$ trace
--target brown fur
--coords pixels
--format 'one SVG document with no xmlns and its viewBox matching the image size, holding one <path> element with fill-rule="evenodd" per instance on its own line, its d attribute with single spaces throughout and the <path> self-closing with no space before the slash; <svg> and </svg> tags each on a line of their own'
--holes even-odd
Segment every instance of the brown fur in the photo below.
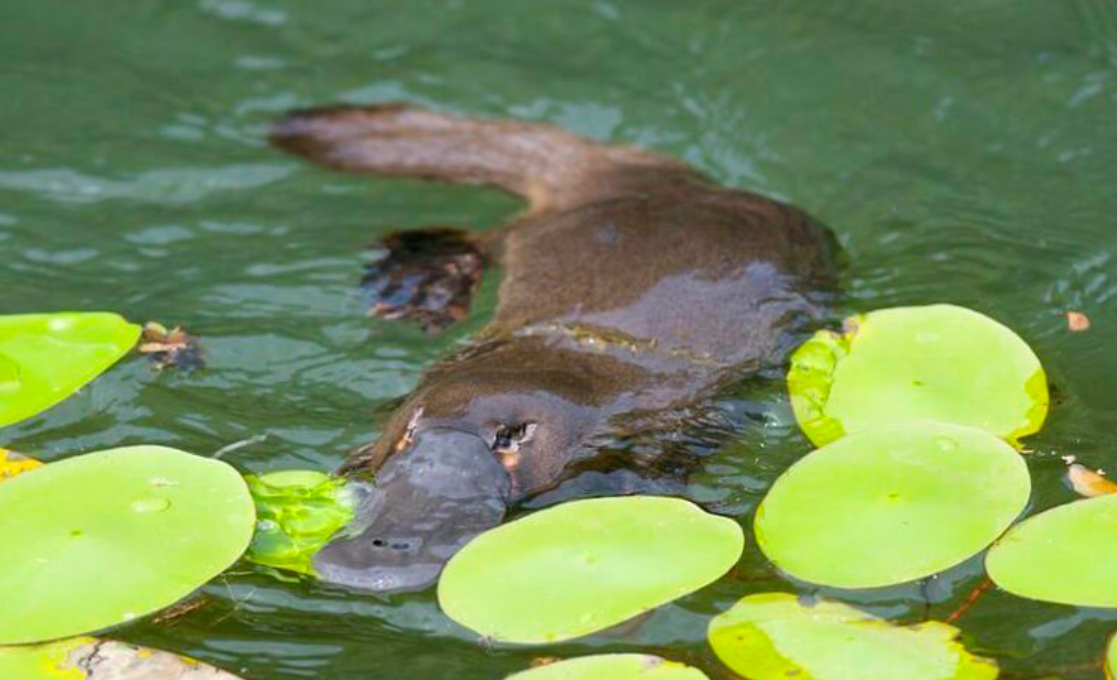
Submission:
<svg viewBox="0 0 1117 680">
<path fill-rule="evenodd" d="M 415 430 L 445 426 L 474 432 L 490 442 L 510 473 L 515 498 L 554 486 L 572 461 L 594 455 L 594 444 L 643 414 L 682 408 L 712 394 L 720 384 L 783 359 L 791 336 L 819 317 L 822 309 L 814 293 L 833 286 L 833 242 L 828 233 L 795 208 L 757 195 L 718 186 L 681 163 L 647 151 L 598 143 L 544 125 L 470 120 L 397 105 L 370 107 L 337 107 L 297 112 L 274 128 L 272 142 L 321 164 L 344 170 L 496 186 L 526 198 L 529 209 L 501 231 L 478 242 L 486 259 L 504 270 L 495 317 L 470 348 L 435 365 L 387 424 L 378 441 L 348 461 L 345 472 L 375 471 L 393 453 L 405 451 Z M 508 431 L 521 437 L 505 446 Z"/>
</svg>

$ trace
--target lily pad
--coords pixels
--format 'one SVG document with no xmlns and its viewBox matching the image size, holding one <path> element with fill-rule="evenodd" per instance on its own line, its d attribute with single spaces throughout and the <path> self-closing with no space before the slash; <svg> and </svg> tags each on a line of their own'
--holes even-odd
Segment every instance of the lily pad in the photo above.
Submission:
<svg viewBox="0 0 1117 680">
<path fill-rule="evenodd" d="M 310 558 L 320 549 L 342 528 L 352 520 L 358 499 L 357 495 L 346 479 L 330 477 L 320 472 L 304 470 L 289 470 L 267 474 L 259 477 L 249 476 L 245 478 L 256 506 L 257 529 L 246 557 L 251 562 L 306 574 L 314 574 Z"/>
<path fill-rule="evenodd" d="M 1117 607 L 1117 495 L 1106 495 L 1064 504 L 1031 517 L 1012 528 L 993 546 L 986 558 L 986 567 L 990 577 L 999 587 L 1018 596 L 1044 601 L 1091 607 Z"/>
<path fill-rule="evenodd" d="M 484 533 L 469 543 L 449 561 L 438 585 L 438 599 L 447 616 L 491 639 L 519 643 L 546 643 L 562 641 L 597 632 L 697 590 L 716 580 L 735 564 L 743 551 L 744 535 L 736 521 L 707 513 L 685 500 L 665 497 L 636 496 L 575 501 L 544 510 Z"/>
<path fill-rule="evenodd" d="M 0 540 L 4 557 L 0 564 L 0 645 L 24 644 L 83 634 L 135 619 L 174 603 L 231 565 L 248 547 L 255 520 L 252 499 L 241 476 L 228 464 L 163 447 L 139 446 L 102 451 L 55 462 L 0 484 Z"/>
<path fill-rule="evenodd" d="M 891 585 L 922 578 L 960 563 L 990 545 L 1024 509 L 1030 494 L 1030 478 L 1023 458 L 999 438 L 979 429 L 926 421 L 911 421 L 847 436 L 812 453 L 795 463 L 777 480 L 757 510 L 754 527 L 759 548 L 783 571 L 805 581 L 834 587 L 865 588 Z"/>
<path fill-rule="evenodd" d="M 17 422 L 43 411 L 66 398 L 111 366 L 135 346 L 141 329 L 113 313 L 56 313 L 52 314 L 0 315 L 0 427 Z"/>
<path fill-rule="evenodd" d="M 1046 377 L 1039 360 L 1027 344 L 1008 328 L 980 313 L 957 306 L 943 304 L 880 310 L 846 319 L 847 334 L 821 331 L 794 353 L 788 381 L 793 409 L 802 430 L 819 447 L 850 433 L 906 419 L 927 419 L 981 428 L 1015 444 L 1017 439 L 1040 430 L 1047 414 L 1049 399 Z"/>
<path fill-rule="evenodd" d="M 235 676 L 191 659 L 166 652 L 140 647 L 119 642 L 80 637 L 41 645 L 6 647 L 0 647 L 0 678 L 7 680 L 136 680 L 140 678 L 154 678 L 182 680 L 240 680 Z"/>
<path fill-rule="evenodd" d="M 697 669 L 679 663 L 668 661 L 656 656 L 637 654 L 608 654 L 570 659 L 549 664 L 509 676 L 506 680 L 708 680 L 707 676 Z"/>
<path fill-rule="evenodd" d="M 992 680 L 999 674 L 994 661 L 972 655 L 956 640 L 959 631 L 951 626 L 935 621 L 909 626 L 897 626 L 841 603 L 829 601 L 809 602 L 787 593 L 763 593 L 745 597 L 732 608 L 711 621 L 708 633 L 710 643 L 718 657 L 735 672 L 753 680 L 786 680 L 791 677 L 818 680 Z"/>
</svg>

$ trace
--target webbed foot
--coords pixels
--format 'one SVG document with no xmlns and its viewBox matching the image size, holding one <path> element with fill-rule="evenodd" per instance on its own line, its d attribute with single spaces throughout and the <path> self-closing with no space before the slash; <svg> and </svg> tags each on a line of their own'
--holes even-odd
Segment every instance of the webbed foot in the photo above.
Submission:
<svg viewBox="0 0 1117 680">
<path fill-rule="evenodd" d="M 368 315 L 388 319 L 403 319 L 417 322 L 428 333 L 438 333 L 467 315 L 474 294 L 480 285 L 486 258 L 479 244 L 465 232 L 449 228 L 431 228 L 420 230 L 400 232 L 388 236 L 377 244 L 384 256 L 369 265 L 360 285 L 373 296 Z"/>
</svg>

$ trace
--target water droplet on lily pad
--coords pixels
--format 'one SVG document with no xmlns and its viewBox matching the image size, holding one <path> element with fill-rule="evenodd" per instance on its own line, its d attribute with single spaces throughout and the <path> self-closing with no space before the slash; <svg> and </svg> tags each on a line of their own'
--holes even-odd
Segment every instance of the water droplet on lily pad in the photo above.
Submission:
<svg viewBox="0 0 1117 680">
<path fill-rule="evenodd" d="M 607 654 L 572 659 L 556 662 L 508 676 L 505 680 L 708 680 L 706 675 L 697 669 L 679 663 L 668 661 L 656 656 L 637 654 Z"/>
<path fill-rule="evenodd" d="M 986 558 L 986 567 L 991 578 L 1001 588 L 1020 597 L 1088 607 L 1117 607 L 1117 495 L 1107 495 L 1064 504 L 1030 517 L 1012 528 L 993 546 Z"/>
<path fill-rule="evenodd" d="M 163 447 L 136 446 L 91 453 L 49 464 L 0 484 L 0 542 L 3 552 L 0 571 L 0 645 L 24 644 L 86 633 L 112 626 L 173 604 L 231 565 L 247 548 L 256 522 L 252 501 L 242 477 L 228 464 Z M 151 495 L 150 479 L 159 476 L 172 476 L 179 484 L 160 489 L 158 498 Z"/>
<path fill-rule="evenodd" d="M 793 409 L 800 426 L 812 442 L 821 446 L 852 432 L 905 419 L 929 419 L 981 428 L 1011 442 L 1039 430 L 1046 416 L 1049 398 L 1045 374 L 1033 350 L 1011 330 L 983 314 L 961 307 L 945 304 L 878 310 L 847 320 L 848 334 L 820 331 L 794 353 L 788 380 Z"/>
<path fill-rule="evenodd" d="M 65 399 L 116 362 L 135 346 L 141 329 L 113 313 L 59 313 L 52 314 L 0 315 L 0 426 L 11 424 L 32 416 Z"/>
<path fill-rule="evenodd" d="M 971 655 L 957 640 L 958 630 L 946 624 L 934 621 L 911 626 L 897 626 L 841 603 L 829 601 L 805 602 L 788 593 L 760 593 L 743 598 L 729 610 L 713 619 L 708 630 L 709 641 L 718 657 L 735 672 L 752 680 L 787 680 L 791 678 L 807 678 L 811 680 L 992 680 L 998 676 L 997 666 L 990 660 Z"/>
<path fill-rule="evenodd" d="M 239 680 L 237 677 L 191 659 L 166 652 L 119 642 L 80 637 L 39 645 L 0 647 L 0 678 L 7 680 L 111 680 L 171 678 L 178 680 Z"/>
<path fill-rule="evenodd" d="M 1027 467 L 1017 452 L 995 436 L 978 429 L 925 421 L 911 421 L 851 434 L 804 457 L 779 477 L 756 512 L 754 527 L 759 547 L 780 569 L 804 581 L 835 587 L 864 588 L 892 585 L 926 577 L 960 563 L 990 545 L 1024 509 L 1031 490 Z M 950 439 L 956 446 L 941 447 L 944 438 Z"/>
<path fill-rule="evenodd" d="M 740 526 L 731 519 L 709 514 L 688 501 L 665 497 L 633 496 L 575 501 L 546 509 L 486 532 L 469 543 L 449 561 L 438 584 L 439 605 L 450 618 L 493 640 L 528 644 L 558 642 L 600 631 L 702 588 L 722 576 L 738 561 L 745 541 Z"/>
</svg>

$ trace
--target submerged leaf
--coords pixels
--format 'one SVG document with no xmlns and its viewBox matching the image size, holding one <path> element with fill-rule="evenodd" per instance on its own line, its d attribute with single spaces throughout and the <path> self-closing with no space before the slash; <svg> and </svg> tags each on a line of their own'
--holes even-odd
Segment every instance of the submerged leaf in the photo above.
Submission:
<svg viewBox="0 0 1117 680">
<path fill-rule="evenodd" d="M 1046 378 L 1037 356 L 1014 332 L 985 315 L 949 304 L 879 310 L 852 318 L 845 335 L 822 330 L 793 354 L 788 382 L 794 413 L 804 432 L 816 445 L 824 445 L 848 433 L 907 419 L 927 419 L 981 428 L 1011 442 L 1039 430 L 1046 416 L 1049 399 Z"/>
<path fill-rule="evenodd" d="M 236 676 L 190 659 L 166 652 L 134 646 L 120 642 L 81 637 L 40 645 L 9 647 L 0 647 L 0 679 L 13 680 L 240 680 Z"/>
<path fill-rule="evenodd" d="M 936 620 L 912 626 L 897 626 L 841 603 L 829 601 L 809 602 L 787 593 L 762 593 L 748 596 L 711 621 L 708 633 L 710 643 L 718 657 L 737 673 L 752 680 L 934 680 L 991 680 L 999 674 L 995 662 L 969 654 L 957 640 L 958 630 Z"/>
<path fill-rule="evenodd" d="M 571 659 L 550 664 L 508 676 L 507 680 L 708 680 L 706 675 L 697 669 L 679 663 L 668 661 L 656 656 L 637 654 L 608 654 Z"/>
<path fill-rule="evenodd" d="M 58 403 L 92 380 L 131 350 L 140 334 L 140 328 L 117 315 L 108 313 L 57 313 L 53 314 L 0 315 L 0 426 L 11 424 L 32 416 Z"/>
<path fill-rule="evenodd" d="M 733 520 L 707 513 L 685 500 L 664 497 L 634 496 L 576 501 L 549 508 L 479 535 L 449 561 L 438 585 L 439 602 L 447 616 L 491 639 L 520 643 L 545 643 L 562 641 L 600 631 L 708 585 L 729 570 L 742 554 L 744 539 L 740 526 Z"/>
<path fill-rule="evenodd" d="M 311 557 L 321 548 L 342 528 L 352 520 L 358 497 L 345 478 L 333 478 L 316 471 L 292 470 L 267 474 L 259 477 L 249 476 L 245 478 L 255 503 L 258 521 L 257 529 L 246 557 L 250 561 L 263 565 L 313 575 Z"/>
<path fill-rule="evenodd" d="M 1023 458 L 1004 442 L 983 430 L 926 421 L 911 421 L 847 436 L 804 457 L 779 477 L 756 512 L 754 527 L 759 548 L 780 568 L 798 579 L 829 586 L 859 588 L 886 586 L 918 579 L 954 566 L 990 545 L 1024 509 L 1030 493 L 1030 478 Z"/>
<path fill-rule="evenodd" d="M 1012 528 L 991 549 L 986 559 L 986 567 L 990 577 L 999 587 L 1018 596 L 1039 600 L 1080 606 L 1117 608 L 1117 493 L 1063 504 L 1031 517 Z"/>
<path fill-rule="evenodd" d="M 252 501 L 242 477 L 225 463 L 158 446 L 136 446 L 97 452 L 55 462 L 0 484 L 0 542 L 3 552 L 0 571 L 0 645 L 37 642 L 91 632 L 131 620 L 173 604 L 231 565 L 250 543 L 255 517 Z"/>
</svg>

